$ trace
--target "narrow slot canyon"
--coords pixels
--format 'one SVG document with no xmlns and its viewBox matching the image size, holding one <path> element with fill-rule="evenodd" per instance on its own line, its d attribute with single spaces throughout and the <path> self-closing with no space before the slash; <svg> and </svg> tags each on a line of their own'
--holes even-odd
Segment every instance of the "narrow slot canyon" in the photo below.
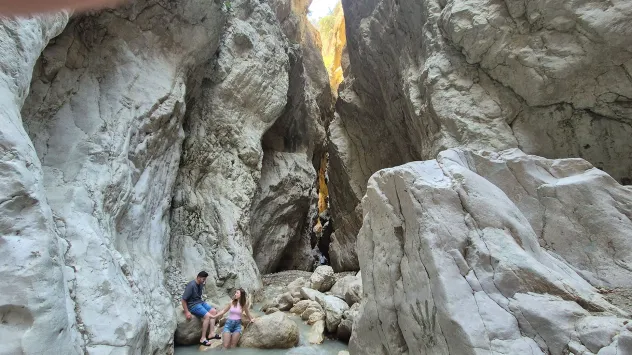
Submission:
<svg viewBox="0 0 632 355">
<path fill-rule="evenodd" d="M 632 3 L 622 1 L 569 3 L 462 0 L 105 0 L 89 10 L 68 0 L 41 7 L 29 0 L 19 5 L 0 2 L 0 355 L 78 354 L 97 355 L 187 355 L 216 352 L 234 344 L 231 354 L 372 355 L 455 355 L 498 354 L 587 355 L 632 354 Z"/>
</svg>

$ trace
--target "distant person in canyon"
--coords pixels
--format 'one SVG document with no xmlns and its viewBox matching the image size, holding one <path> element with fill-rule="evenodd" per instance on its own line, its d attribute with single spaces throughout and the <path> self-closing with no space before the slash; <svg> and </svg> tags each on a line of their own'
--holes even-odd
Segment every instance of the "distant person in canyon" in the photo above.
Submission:
<svg viewBox="0 0 632 355">
<path fill-rule="evenodd" d="M 236 290 L 232 301 L 226 305 L 226 307 L 215 316 L 220 319 L 228 311 L 229 315 L 224 326 L 222 338 L 223 340 L 223 347 L 226 349 L 237 346 L 242 332 L 242 312 L 245 312 L 246 316 L 250 319 L 250 323 L 256 321 L 251 315 L 249 309 L 249 305 L 246 304 L 246 292 L 241 288 Z"/>
<path fill-rule="evenodd" d="M 59 11 L 65 9 L 78 11 L 82 11 L 116 6 L 123 2 L 122 0 L 18 0 L 0 0 L 0 15 L 26 15 L 36 13 L 41 13 Z"/>
<path fill-rule="evenodd" d="M 320 265 L 327 265 L 327 259 L 325 255 L 324 254 L 320 254 L 320 259 L 319 257 Z"/>
<path fill-rule="evenodd" d="M 202 329 L 202 336 L 199 343 L 206 346 L 210 346 L 209 339 L 220 339 L 219 335 L 215 335 L 214 329 L 217 310 L 202 300 L 202 297 L 205 283 L 208 276 L 208 272 L 200 271 L 195 279 L 187 284 L 182 297 L 182 304 L 186 318 L 190 321 L 192 314 L 203 320 Z M 206 335 L 208 330 L 208 340 Z"/>
</svg>

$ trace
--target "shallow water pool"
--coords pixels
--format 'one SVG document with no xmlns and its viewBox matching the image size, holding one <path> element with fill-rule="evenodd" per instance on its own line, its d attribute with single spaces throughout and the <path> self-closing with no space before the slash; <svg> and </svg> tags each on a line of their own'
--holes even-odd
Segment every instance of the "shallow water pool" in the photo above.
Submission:
<svg viewBox="0 0 632 355">
<path fill-rule="evenodd" d="M 211 354 L 218 352 L 224 352 L 235 355 L 254 355 L 258 354 L 275 355 L 337 355 L 339 351 L 348 349 L 347 344 L 340 341 L 327 339 L 321 344 L 317 345 L 309 344 L 307 340 L 311 326 L 302 321 L 298 316 L 288 314 L 289 317 L 296 322 L 299 327 L 300 338 L 298 346 L 290 349 L 275 349 L 267 350 L 263 349 L 241 348 L 236 348 L 225 351 L 221 349 L 213 349 L 200 353 L 198 345 L 190 346 L 175 346 L 175 355 Z"/>
</svg>

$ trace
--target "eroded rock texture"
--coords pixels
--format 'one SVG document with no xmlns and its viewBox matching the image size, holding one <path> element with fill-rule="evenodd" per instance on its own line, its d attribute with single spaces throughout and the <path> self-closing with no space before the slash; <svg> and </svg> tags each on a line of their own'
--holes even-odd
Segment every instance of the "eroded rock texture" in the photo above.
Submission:
<svg viewBox="0 0 632 355">
<path fill-rule="evenodd" d="M 416 160 L 431 159 L 444 149 L 459 146 L 495 150 L 518 147 L 529 153 L 551 158 L 562 157 L 583 157 L 621 182 L 629 185 L 632 174 L 632 145 L 627 143 L 631 133 L 632 71 L 631 32 L 632 4 L 628 2 L 572 1 L 557 3 L 542 0 L 529 2 L 493 0 L 489 1 L 438 0 L 362 1 L 343 0 L 347 34 L 349 64 L 336 106 L 337 117 L 330 125 L 331 201 L 336 230 L 332 246 L 332 263 L 337 270 L 358 268 L 353 246 L 362 221 L 359 203 L 369 177 L 377 170 Z"/>
<path fill-rule="evenodd" d="M 195 66 L 204 63 L 218 45 L 224 17 L 219 5 L 202 1 L 185 1 L 164 5 L 149 1 L 139 1 L 122 8 L 78 17 L 45 49 L 35 68 L 30 93 L 22 110 L 24 122 L 42 167 L 46 198 L 55 218 L 56 229 L 64 240 L 64 257 L 71 299 L 74 303 L 78 327 L 82 334 L 84 351 L 96 354 L 122 350 L 126 353 L 166 352 L 175 326 L 175 318 L 163 277 L 168 244 L 171 197 L 181 152 L 187 76 Z"/>
<path fill-rule="evenodd" d="M 227 33 L 219 47 L 217 57 L 211 65 L 203 67 L 200 71 L 201 80 L 200 93 L 193 97 L 195 104 L 188 114 L 185 130 L 187 134 L 183 147 L 183 152 L 174 193 L 171 222 L 172 227 L 170 248 L 172 261 L 184 276 L 194 277 L 199 270 L 206 270 L 211 275 L 207 285 L 211 294 L 218 295 L 223 289 L 245 285 L 249 290 L 260 288 L 261 284 L 258 270 L 253 259 L 249 227 L 250 209 L 260 175 L 263 155 L 261 137 L 280 115 L 286 103 L 289 64 L 280 28 L 273 12 L 268 6 L 258 6 L 245 1 L 234 3 L 227 25 Z"/>
<path fill-rule="evenodd" d="M 25 130 L 20 109 L 27 95 L 34 64 L 49 40 L 61 32 L 68 21 L 68 13 L 47 16 L 39 16 L 28 19 L 0 20 L 0 117 L 0 256 L 0 337 L 2 341 L 0 354 L 37 353 L 79 354 L 81 343 L 76 321 L 75 304 L 70 297 L 66 282 L 72 282 L 72 272 L 65 267 L 65 255 L 68 245 L 55 225 L 52 211 L 47 201 L 43 168 L 36 151 Z"/>
<path fill-rule="evenodd" d="M 629 203 L 632 191 L 617 184 L 612 178 L 580 159 L 550 160 L 526 155 L 518 150 L 490 153 L 465 150 L 446 150 L 435 160 L 412 163 L 378 172 L 370 180 L 363 203 L 364 223 L 359 233 L 358 246 L 365 298 L 361 312 L 355 319 L 350 347 L 353 354 L 569 354 L 611 354 L 632 352 L 629 314 L 609 304 L 576 270 L 614 285 L 630 285 L 630 267 L 617 262 L 629 260 L 632 249 Z M 546 226 L 558 222 L 560 227 L 576 223 L 575 227 L 588 229 L 596 224 L 611 232 L 592 236 L 598 240 L 591 240 L 580 233 L 572 243 L 559 239 L 556 251 L 566 253 L 569 263 L 555 256 L 548 247 L 539 247 L 538 238 L 565 238 L 555 233 L 550 235 Z M 585 260 L 582 251 L 589 250 L 602 261 L 598 266 Z M 607 193 L 611 198 L 592 199 L 598 193 Z M 568 197 L 574 199 L 559 198 L 562 192 Z M 568 256 L 572 253 L 580 254 L 575 258 Z M 608 228 L 607 223 L 619 224 Z"/>
<path fill-rule="evenodd" d="M 0 270 L 0 335 L 4 342 L 0 353 L 119 354 L 170 354 L 176 322 L 172 299 L 180 297 L 184 284 L 204 268 L 211 274 L 206 286 L 207 297 L 221 297 L 233 286 L 254 290 L 262 287 L 252 245 L 265 238 L 285 244 L 280 247 L 263 243 L 260 248 L 271 251 L 265 268 L 276 269 L 288 248 L 310 249 L 303 231 L 325 134 L 321 123 L 331 111 L 331 95 L 319 51 L 305 34 L 297 44 L 288 38 L 273 6 L 253 0 L 224 2 L 200 0 L 169 1 L 139 0 L 116 9 L 77 15 L 68 23 L 68 14 L 1 21 L 0 100 L 0 145 L 1 149 L 0 246 L 3 255 Z M 250 214 L 259 215 L 258 224 L 251 225 Z M 292 16 L 304 19 L 304 8 Z M 270 140 L 262 138 L 276 126 Z M 278 1 L 276 5 L 289 6 L 290 1 Z"/>
<path fill-rule="evenodd" d="M 324 124 L 333 113 L 333 98 L 328 85 L 327 74 L 322 64 L 322 58 L 316 43 L 316 32 L 305 16 L 310 2 L 272 1 L 272 5 L 290 44 L 288 48 L 288 58 L 290 63 L 288 101 L 281 116 L 262 138 L 264 155 L 259 188 L 252 208 L 251 227 L 255 259 L 260 272 L 267 273 L 285 269 L 311 270 L 313 261 L 309 236 L 310 218 L 310 207 L 316 204 L 316 173 L 321 163 L 320 157 L 324 152 L 325 131 Z"/>
</svg>

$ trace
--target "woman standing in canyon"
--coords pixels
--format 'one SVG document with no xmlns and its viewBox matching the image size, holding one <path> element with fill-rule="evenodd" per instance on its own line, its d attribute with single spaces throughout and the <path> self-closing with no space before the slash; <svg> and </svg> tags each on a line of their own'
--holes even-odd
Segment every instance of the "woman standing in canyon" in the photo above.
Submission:
<svg viewBox="0 0 632 355">
<path fill-rule="evenodd" d="M 220 318 L 228 311 L 229 315 L 224 326 L 222 338 L 223 340 L 223 347 L 226 349 L 237 346 L 242 332 L 242 324 L 241 320 L 243 311 L 247 315 L 251 322 L 254 322 L 255 320 L 250 313 L 249 306 L 246 306 L 246 292 L 241 288 L 236 290 L 232 300 L 225 308 L 216 315 L 216 318 Z"/>
</svg>

